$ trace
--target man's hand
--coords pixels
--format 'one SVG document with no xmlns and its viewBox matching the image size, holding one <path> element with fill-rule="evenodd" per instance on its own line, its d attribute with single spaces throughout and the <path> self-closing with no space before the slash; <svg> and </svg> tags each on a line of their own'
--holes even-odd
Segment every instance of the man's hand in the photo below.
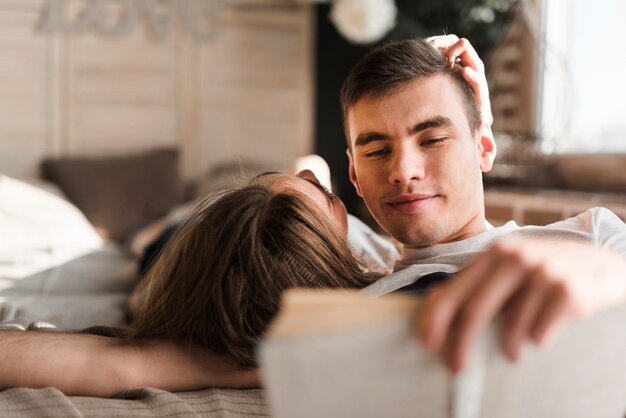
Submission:
<svg viewBox="0 0 626 418">
<path fill-rule="evenodd" d="M 428 42 L 436 48 L 442 51 L 447 58 L 451 66 L 460 64 L 463 69 L 462 74 L 474 92 L 476 98 L 476 102 L 481 112 L 482 122 L 489 128 L 493 123 L 493 117 L 491 109 L 488 86 L 485 73 L 485 66 L 469 41 L 464 38 L 459 38 L 455 35 L 451 34 L 449 35 L 434 36 L 427 38 Z"/>
<path fill-rule="evenodd" d="M 425 309 L 418 325 L 421 341 L 427 349 L 438 349 L 445 345 L 445 363 L 455 373 L 464 367 L 472 344 L 485 327 L 497 314 L 501 315 L 501 342 L 506 355 L 513 361 L 519 360 L 522 344 L 529 339 L 540 345 L 545 345 L 565 321 L 586 316 L 596 312 L 603 308 L 626 301 L 626 261 L 620 256 L 610 251 L 580 241 L 544 240 L 510 236 L 497 242 L 452 280 L 428 295 Z"/>
</svg>

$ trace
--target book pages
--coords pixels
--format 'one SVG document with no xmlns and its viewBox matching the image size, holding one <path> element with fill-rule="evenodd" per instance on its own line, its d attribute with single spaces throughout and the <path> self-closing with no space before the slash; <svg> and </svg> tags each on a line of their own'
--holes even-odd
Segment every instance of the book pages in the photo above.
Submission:
<svg viewBox="0 0 626 418">
<path fill-rule="evenodd" d="M 419 298 L 404 294 L 384 296 L 376 299 L 350 292 L 308 291 L 287 295 L 284 305 L 259 352 L 263 378 L 273 415 L 277 417 L 381 417 L 526 418 L 559 417 L 578 418 L 599 417 L 626 418 L 626 306 L 620 306 L 575 323 L 567 324 L 547 349 L 527 346 L 521 363 L 512 364 L 501 354 L 495 326 L 489 326 L 474 346 L 466 371 L 453 378 L 448 376 L 437 354 L 424 352 L 416 341 L 414 319 L 419 313 Z"/>
<path fill-rule="evenodd" d="M 483 397 L 484 384 L 487 367 L 494 343 L 494 327 L 489 325 L 472 347 L 467 365 L 461 373 L 454 377 L 451 383 L 451 414 L 453 418 L 479 418 L 481 411 L 481 404 Z"/>
<path fill-rule="evenodd" d="M 413 319 L 418 304 L 415 296 L 395 295 L 374 299 L 354 293 L 305 292 L 286 295 L 285 308 L 270 328 L 269 336 L 259 349 L 263 378 L 272 410 L 274 417 L 424 417 L 432 418 L 449 416 L 449 381 L 435 354 L 423 352 L 416 341 Z M 320 309 L 314 309 L 318 296 Z"/>
<path fill-rule="evenodd" d="M 260 354 L 262 374 L 273 416 L 278 418 L 287 417 L 425 417 L 448 417 L 448 380 L 445 372 L 433 354 L 421 352 L 413 336 L 413 328 L 410 321 L 395 320 L 369 326 L 343 330 L 335 330 L 308 337 L 270 339 L 262 346 Z"/>
<path fill-rule="evenodd" d="M 566 326 L 548 347 L 540 348 L 527 346 L 522 359 L 518 364 L 510 364 L 499 351 L 496 343 L 491 345 L 486 375 L 481 417 L 486 418 L 566 417 L 571 418 L 626 418 L 626 306 L 623 305 Z"/>
</svg>

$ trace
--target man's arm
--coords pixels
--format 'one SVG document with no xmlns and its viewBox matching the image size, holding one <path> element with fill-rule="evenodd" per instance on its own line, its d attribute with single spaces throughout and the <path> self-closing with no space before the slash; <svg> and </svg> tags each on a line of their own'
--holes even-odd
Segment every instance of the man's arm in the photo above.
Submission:
<svg viewBox="0 0 626 418">
<path fill-rule="evenodd" d="M 605 248 L 600 248 L 585 242 L 509 237 L 497 242 L 452 280 L 428 295 L 425 311 L 418 324 L 421 341 L 427 349 L 438 349 L 446 344 L 447 350 L 444 357 L 447 366 L 455 373 L 464 367 L 470 347 L 487 323 L 500 313 L 502 319 L 501 340 L 505 352 L 512 361 L 519 359 L 522 345 L 528 338 L 538 344 L 546 344 L 565 321 L 590 315 L 600 310 L 626 301 L 626 261 L 623 256 Z"/>
<path fill-rule="evenodd" d="M 70 395 L 109 397 L 128 389 L 149 386 L 171 391 L 181 391 L 212 387 L 235 388 L 259 387 L 258 370 L 238 370 L 234 363 L 200 348 L 171 342 L 152 340 L 127 340 L 83 334 L 24 331 L 1 331 L 0 336 L 0 389 L 23 386 L 34 388 L 53 386 Z"/>
</svg>

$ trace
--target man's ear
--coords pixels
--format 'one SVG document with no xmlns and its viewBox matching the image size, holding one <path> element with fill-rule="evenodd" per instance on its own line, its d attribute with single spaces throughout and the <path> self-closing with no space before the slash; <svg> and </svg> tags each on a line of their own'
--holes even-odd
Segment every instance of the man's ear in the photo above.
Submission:
<svg viewBox="0 0 626 418">
<path fill-rule="evenodd" d="M 477 132 L 478 137 L 478 141 L 480 164 L 481 172 L 488 172 L 492 169 L 496 154 L 496 145 L 492 130 L 487 124 L 481 122 L 481 125 Z"/>
<path fill-rule="evenodd" d="M 349 176 L 350 180 L 354 186 L 358 195 L 361 197 L 363 197 L 359 183 L 356 174 L 353 158 L 352 153 L 349 147 L 346 149 L 346 153 L 348 157 L 349 161 Z"/>
</svg>

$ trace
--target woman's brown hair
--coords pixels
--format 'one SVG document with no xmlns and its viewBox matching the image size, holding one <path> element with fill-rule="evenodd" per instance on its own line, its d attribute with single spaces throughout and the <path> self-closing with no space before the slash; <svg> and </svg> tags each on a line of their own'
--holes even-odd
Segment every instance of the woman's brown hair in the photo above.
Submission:
<svg viewBox="0 0 626 418">
<path fill-rule="evenodd" d="M 246 186 L 224 192 L 200 203 L 172 238 L 148 274 L 146 295 L 132 321 L 133 335 L 137 337 L 169 338 L 196 344 L 218 354 L 224 354 L 233 358 L 242 369 L 256 366 L 254 348 L 278 309 L 282 290 L 294 287 L 323 288 L 359 288 L 371 283 L 373 275 L 365 272 L 346 241 L 335 229 L 330 221 L 307 196 L 291 190 L 277 191 L 257 178 Z"/>
</svg>

